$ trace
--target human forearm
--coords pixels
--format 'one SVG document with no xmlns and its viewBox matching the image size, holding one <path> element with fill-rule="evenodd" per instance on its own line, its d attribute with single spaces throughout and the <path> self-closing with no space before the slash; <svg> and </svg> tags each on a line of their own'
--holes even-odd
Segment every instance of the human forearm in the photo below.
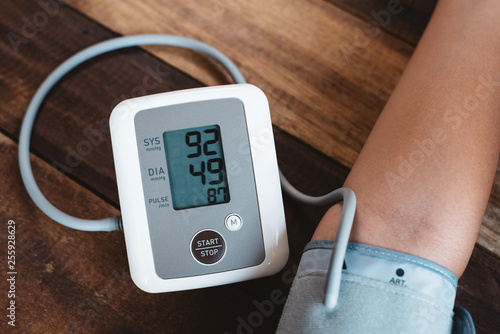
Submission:
<svg viewBox="0 0 500 334">
<path fill-rule="evenodd" d="M 352 234 L 352 240 L 414 254 L 441 264 L 460 276 L 464 269 L 475 241 L 491 186 L 500 148 L 500 64 L 500 1 L 481 1 L 441 0 L 425 33 L 364 147 L 345 184 L 354 190 L 358 198 L 358 208 Z M 312 239 L 333 237 L 335 223 L 338 218 L 338 207 L 330 209 Z"/>
</svg>

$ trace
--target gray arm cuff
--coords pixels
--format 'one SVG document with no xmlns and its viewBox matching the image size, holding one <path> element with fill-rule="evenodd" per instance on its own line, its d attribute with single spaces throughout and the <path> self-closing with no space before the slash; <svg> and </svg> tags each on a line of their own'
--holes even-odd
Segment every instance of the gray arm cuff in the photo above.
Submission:
<svg viewBox="0 0 500 334">
<path fill-rule="evenodd" d="M 421 291 L 362 276 L 343 270 L 337 307 L 332 312 L 324 304 L 325 285 L 328 269 L 321 265 L 322 261 L 307 261 L 307 251 L 320 249 L 329 250 L 331 242 L 322 241 L 314 243 L 308 245 L 289 295 L 278 329 L 277 333 L 313 333 L 317 334 L 326 333 L 340 333 L 345 334 L 356 333 L 385 334 L 389 333 L 458 334 L 475 334 L 474 325 L 469 313 L 465 309 L 457 307 L 453 310 L 453 306 L 448 303 L 443 303 L 441 299 Z M 433 271 L 441 268 L 437 265 L 432 266 L 421 259 L 418 265 L 425 264 L 426 270 Z M 406 262 L 411 256 L 400 254 Z M 452 278 L 451 282 L 456 286 L 456 279 Z M 325 260 L 329 259 L 329 254 L 324 254 Z M 356 243 L 355 247 L 364 246 Z M 446 275 L 442 275 L 443 279 L 447 280 Z"/>
</svg>

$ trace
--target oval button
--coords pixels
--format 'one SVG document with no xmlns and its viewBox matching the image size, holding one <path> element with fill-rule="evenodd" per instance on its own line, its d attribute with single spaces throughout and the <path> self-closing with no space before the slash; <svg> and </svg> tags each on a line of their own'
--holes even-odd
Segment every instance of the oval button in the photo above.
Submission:
<svg viewBox="0 0 500 334">
<path fill-rule="evenodd" d="M 211 230 L 204 230 L 197 233 L 193 238 L 191 244 L 191 254 L 195 260 L 202 264 L 209 265 L 214 264 L 221 260 L 225 252 L 225 242 L 222 236 L 218 232 Z"/>
<path fill-rule="evenodd" d="M 239 230 L 242 226 L 243 222 L 241 218 L 238 214 L 232 213 L 225 218 L 225 225 L 227 229 L 231 231 L 235 231 Z"/>
</svg>

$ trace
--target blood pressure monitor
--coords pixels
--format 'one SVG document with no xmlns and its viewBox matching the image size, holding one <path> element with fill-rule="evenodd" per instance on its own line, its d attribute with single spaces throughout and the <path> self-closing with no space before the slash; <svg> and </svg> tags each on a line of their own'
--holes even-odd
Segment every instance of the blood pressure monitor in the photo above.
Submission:
<svg viewBox="0 0 500 334">
<path fill-rule="evenodd" d="M 284 266 L 288 257 L 288 246 L 279 176 L 268 103 L 264 93 L 253 85 L 238 84 L 185 90 L 140 97 L 124 101 L 115 107 L 110 117 L 110 128 L 122 217 L 131 275 L 137 286 L 148 292 L 161 292 L 190 289 L 225 284 L 274 274 Z"/>
<path fill-rule="evenodd" d="M 245 79 L 231 60 L 218 50 L 202 42 L 185 37 L 160 34 L 145 34 L 119 37 L 93 45 L 72 56 L 53 71 L 38 89 L 30 103 L 23 119 L 19 139 L 19 166 L 24 185 L 35 204 L 49 217 L 67 227 L 85 231 L 124 231 L 132 279 L 140 289 L 152 293 L 191 289 L 226 284 L 274 274 L 284 266 L 288 257 L 288 247 L 280 182 L 288 195 L 300 202 L 316 205 L 331 205 L 342 200 L 343 206 L 325 292 L 325 304 L 332 310 L 337 303 L 343 262 L 356 207 L 355 195 L 349 188 L 341 188 L 319 197 L 308 196 L 295 189 L 278 170 L 268 103 L 264 93 L 254 86 L 245 84 Z M 181 47 L 205 54 L 219 63 L 238 84 L 178 91 L 125 100 L 116 106 L 110 117 L 110 128 L 121 210 L 121 216 L 90 220 L 73 217 L 53 206 L 38 188 L 30 164 L 30 141 L 35 118 L 46 96 L 58 81 L 72 69 L 91 58 L 108 52 L 139 45 L 165 45 Z"/>
</svg>

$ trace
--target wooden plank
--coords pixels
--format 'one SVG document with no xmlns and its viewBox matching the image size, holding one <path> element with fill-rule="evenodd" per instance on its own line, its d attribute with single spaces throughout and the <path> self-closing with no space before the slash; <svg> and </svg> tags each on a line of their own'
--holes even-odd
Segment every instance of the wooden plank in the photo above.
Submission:
<svg viewBox="0 0 500 334">
<path fill-rule="evenodd" d="M 500 257 L 500 223 L 499 225 L 500 217 L 500 162 L 499 160 L 494 181 L 488 204 L 480 231 L 477 242 L 482 246 Z"/>
<path fill-rule="evenodd" d="M 476 327 L 477 333 L 497 333 L 500 326 L 500 302 L 499 304 L 500 296 L 500 262 L 499 258 L 486 251 L 480 246 L 476 246 L 469 262 L 468 266 L 458 284 L 456 304 L 464 307 L 471 313 Z"/>
<path fill-rule="evenodd" d="M 381 29 L 395 36 L 413 46 L 416 46 L 429 20 L 437 0 L 404 0 L 396 2 L 387 0 L 369 0 L 361 1 L 339 0 L 327 0 L 329 2 L 358 17 L 365 22 Z"/>
<path fill-rule="evenodd" d="M 118 204 L 116 185 L 109 134 L 108 119 L 112 108 L 120 101 L 130 97 L 200 86 L 200 83 L 137 48 L 105 55 L 80 67 L 65 78 L 49 96 L 39 114 L 33 134 L 32 149 L 57 168 L 65 173 L 86 183 L 88 187 L 101 194 L 113 203 Z M 117 35 L 65 7 L 61 7 L 59 14 L 25 44 L 21 44 L 17 53 L 5 39 L 0 44 L 0 50 L 4 58 L 0 77 L 3 83 L 0 95 L 6 103 L 0 114 L 0 124 L 4 131 L 14 135 L 18 130 L 28 104 L 35 91 L 48 74 L 67 58 L 82 49 L 104 39 L 108 39 Z M 0 25 L 0 32 L 3 36 L 12 31 L 20 31 L 23 17 L 33 18 L 41 10 L 27 1 L 16 2 L 8 2 L 10 16 Z"/>
<path fill-rule="evenodd" d="M 148 32 L 159 32 L 176 34 L 197 38 L 219 48 L 235 61 L 249 81 L 261 87 L 267 94 L 270 100 L 274 124 L 348 167 L 352 166 L 373 124 L 399 77 L 412 51 L 412 47 L 382 31 L 377 32 L 376 39 L 364 35 L 365 22 L 322 0 L 284 1 L 277 0 L 231 1 L 166 1 L 150 0 L 138 2 L 133 0 L 117 1 L 93 1 L 71 0 L 71 5 L 111 29 L 125 35 Z M 207 84 L 215 82 L 184 54 L 174 57 L 171 53 L 155 48 L 147 48 L 156 55 Z"/>
</svg>

